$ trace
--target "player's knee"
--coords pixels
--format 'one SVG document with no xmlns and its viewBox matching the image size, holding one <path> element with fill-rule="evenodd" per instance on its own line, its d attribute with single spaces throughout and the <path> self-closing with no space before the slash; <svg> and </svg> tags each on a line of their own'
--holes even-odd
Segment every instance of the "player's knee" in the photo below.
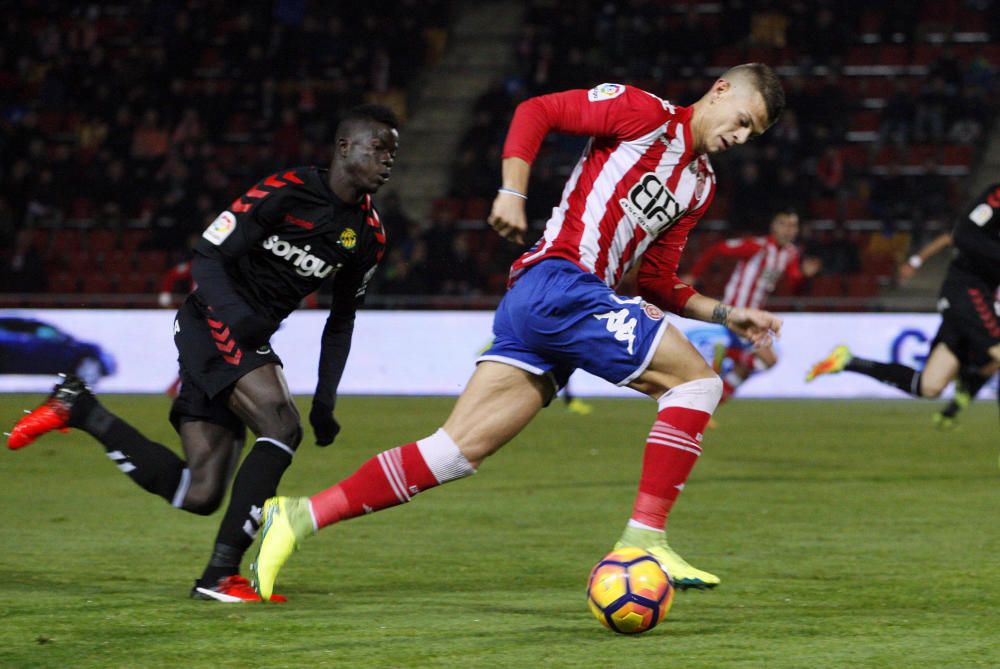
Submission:
<svg viewBox="0 0 1000 669">
<path fill-rule="evenodd" d="M 207 483 L 193 483 L 184 498 L 181 508 L 189 512 L 199 515 L 209 515 L 215 512 L 221 505 L 224 495 L 223 486 Z"/>
<path fill-rule="evenodd" d="M 724 385 L 721 379 L 717 374 L 713 374 L 710 378 L 698 379 L 697 383 L 703 388 L 707 400 L 712 404 L 713 408 L 718 405 L 724 390 Z"/>
<path fill-rule="evenodd" d="M 919 387 L 921 397 L 929 399 L 934 399 L 939 397 L 947 384 L 947 381 L 943 380 L 929 378 L 921 375 Z"/>
<path fill-rule="evenodd" d="M 262 407 L 261 414 L 263 418 L 259 423 L 260 432 L 257 436 L 273 439 L 281 442 L 293 450 L 297 447 L 302 438 L 302 430 L 298 412 L 293 405 L 287 402 L 276 402 L 268 406 Z"/>
<path fill-rule="evenodd" d="M 661 410 L 668 405 L 680 402 L 685 406 L 711 414 L 719 404 L 724 388 L 723 381 L 714 373 L 708 376 L 688 381 L 674 387 L 659 397 L 658 402 Z"/>
</svg>

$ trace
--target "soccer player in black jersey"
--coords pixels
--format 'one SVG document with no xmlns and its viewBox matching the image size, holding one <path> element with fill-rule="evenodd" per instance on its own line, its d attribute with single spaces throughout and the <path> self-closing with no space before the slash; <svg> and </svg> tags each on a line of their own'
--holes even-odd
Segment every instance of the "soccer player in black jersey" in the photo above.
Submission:
<svg viewBox="0 0 1000 669">
<path fill-rule="evenodd" d="M 961 375 L 967 388 L 976 390 L 1000 368 L 1000 304 L 994 301 L 1000 279 L 1000 182 L 991 185 L 973 202 L 958 221 L 952 234 L 955 251 L 942 286 L 938 303 L 942 321 L 923 370 L 919 371 L 899 363 L 883 363 L 852 356 L 846 346 L 839 346 L 828 356 L 812 367 L 805 380 L 810 381 L 820 375 L 849 371 L 867 375 L 917 397 L 936 398 L 950 381 Z"/>
<path fill-rule="evenodd" d="M 102 406 L 79 378 L 66 376 L 43 405 L 20 420 L 8 437 L 9 448 L 22 448 L 49 431 L 70 427 L 83 430 L 99 440 L 118 467 L 144 489 L 189 512 L 206 515 L 219 508 L 243 447 L 245 425 L 258 437 L 235 476 L 230 503 L 222 519 L 208 566 L 191 591 L 193 597 L 229 602 L 259 601 L 259 597 L 239 573 L 240 561 L 259 527 L 261 505 L 275 490 L 303 436 L 298 413 L 286 384 L 279 357 L 269 346 L 269 338 L 300 301 L 327 280 L 333 281 L 333 304 L 323 332 L 317 385 L 309 417 L 318 445 L 332 444 L 340 428 L 333 414 L 337 388 L 348 356 L 356 311 L 385 248 L 386 235 L 370 197 L 389 179 L 398 144 L 397 120 L 391 109 L 365 104 L 350 111 L 338 126 L 330 170 L 306 166 L 279 171 L 258 183 L 221 213 L 203 234 L 195 248 L 192 273 L 198 288 L 181 306 L 173 323 L 182 383 L 169 417 L 179 434 L 186 460 L 146 437 Z"/>
</svg>

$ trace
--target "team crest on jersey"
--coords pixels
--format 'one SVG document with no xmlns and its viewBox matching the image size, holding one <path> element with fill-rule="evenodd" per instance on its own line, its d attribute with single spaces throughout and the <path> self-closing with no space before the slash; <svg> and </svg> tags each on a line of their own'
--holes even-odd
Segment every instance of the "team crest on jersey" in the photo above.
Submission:
<svg viewBox="0 0 1000 669">
<path fill-rule="evenodd" d="M 640 226 L 651 236 L 655 237 L 675 223 L 683 213 L 681 206 L 674 195 L 654 172 L 648 172 L 632 188 L 626 197 L 620 199 L 619 204 L 632 221 Z"/>
<path fill-rule="evenodd" d="M 342 231 L 339 240 L 340 245 L 347 250 L 353 249 L 357 243 L 357 236 L 353 229 L 347 228 Z"/>
<path fill-rule="evenodd" d="M 655 305 L 648 302 L 643 302 L 642 306 L 643 310 L 647 317 L 654 321 L 658 321 L 664 319 L 664 312 Z"/>
<path fill-rule="evenodd" d="M 970 220 L 978 226 L 982 227 L 992 219 L 993 215 L 993 209 L 989 204 L 981 203 L 970 212 L 969 216 Z"/>
<path fill-rule="evenodd" d="M 201 236 L 216 246 L 221 245 L 235 229 L 237 224 L 234 214 L 228 211 L 223 211 L 209 226 Z"/>
<path fill-rule="evenodd" d="M 625 92 L 625 86 L 620 84 L 608 83 L 603 83 L 588 91 L 588 99 L 592 102 L 596 102 L 613 99 Z"/>
</svg>

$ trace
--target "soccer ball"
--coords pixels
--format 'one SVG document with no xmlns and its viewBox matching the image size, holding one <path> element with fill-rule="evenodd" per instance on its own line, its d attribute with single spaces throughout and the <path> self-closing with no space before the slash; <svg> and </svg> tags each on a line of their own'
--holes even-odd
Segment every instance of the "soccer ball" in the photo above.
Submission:
<svg viewBox="0 0 1000 669">
<path fill-rule="evenodd" d="M 587 589 L 589 608 L 596 618 L 613 631 L 624 634 L 636 634 L 650 630 L 664 619 L 672 603 L 674 591 L 667 574 L 657 560 L 648 552 L 638 547 L 626 547 L 610 552 L 591 571 Z"/>
</svg>

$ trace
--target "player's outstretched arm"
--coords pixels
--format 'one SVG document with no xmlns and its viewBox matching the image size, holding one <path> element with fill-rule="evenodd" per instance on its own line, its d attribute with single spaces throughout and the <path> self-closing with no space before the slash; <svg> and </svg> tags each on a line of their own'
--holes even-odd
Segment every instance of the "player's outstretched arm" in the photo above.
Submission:
<svg viewBox="0 0 1000 669">
<path fill-rule="evenodd" d="M 916 253 L 908 258 L 906 262 L 900 265 L 898 269 L 898 278 L 901 284 L 910 280 L 916 273 L 919 268 L 928 260 L 942 250 L 949 247 L 953 242 L 951 233 L 943 233 L 927 244 Z"/>
<path fill-rule="evenodd" d="M 769 346 L 775 337 L 780 335 L 782 320 L 774 314 L 760 309 L 730 306 L 712 298 L 696 293 L 690 297 L 685 306 L 683 316 L 709 322 L 720 323 L 737 334 L 750 340 L 757 347 Z"/>
</svg>

